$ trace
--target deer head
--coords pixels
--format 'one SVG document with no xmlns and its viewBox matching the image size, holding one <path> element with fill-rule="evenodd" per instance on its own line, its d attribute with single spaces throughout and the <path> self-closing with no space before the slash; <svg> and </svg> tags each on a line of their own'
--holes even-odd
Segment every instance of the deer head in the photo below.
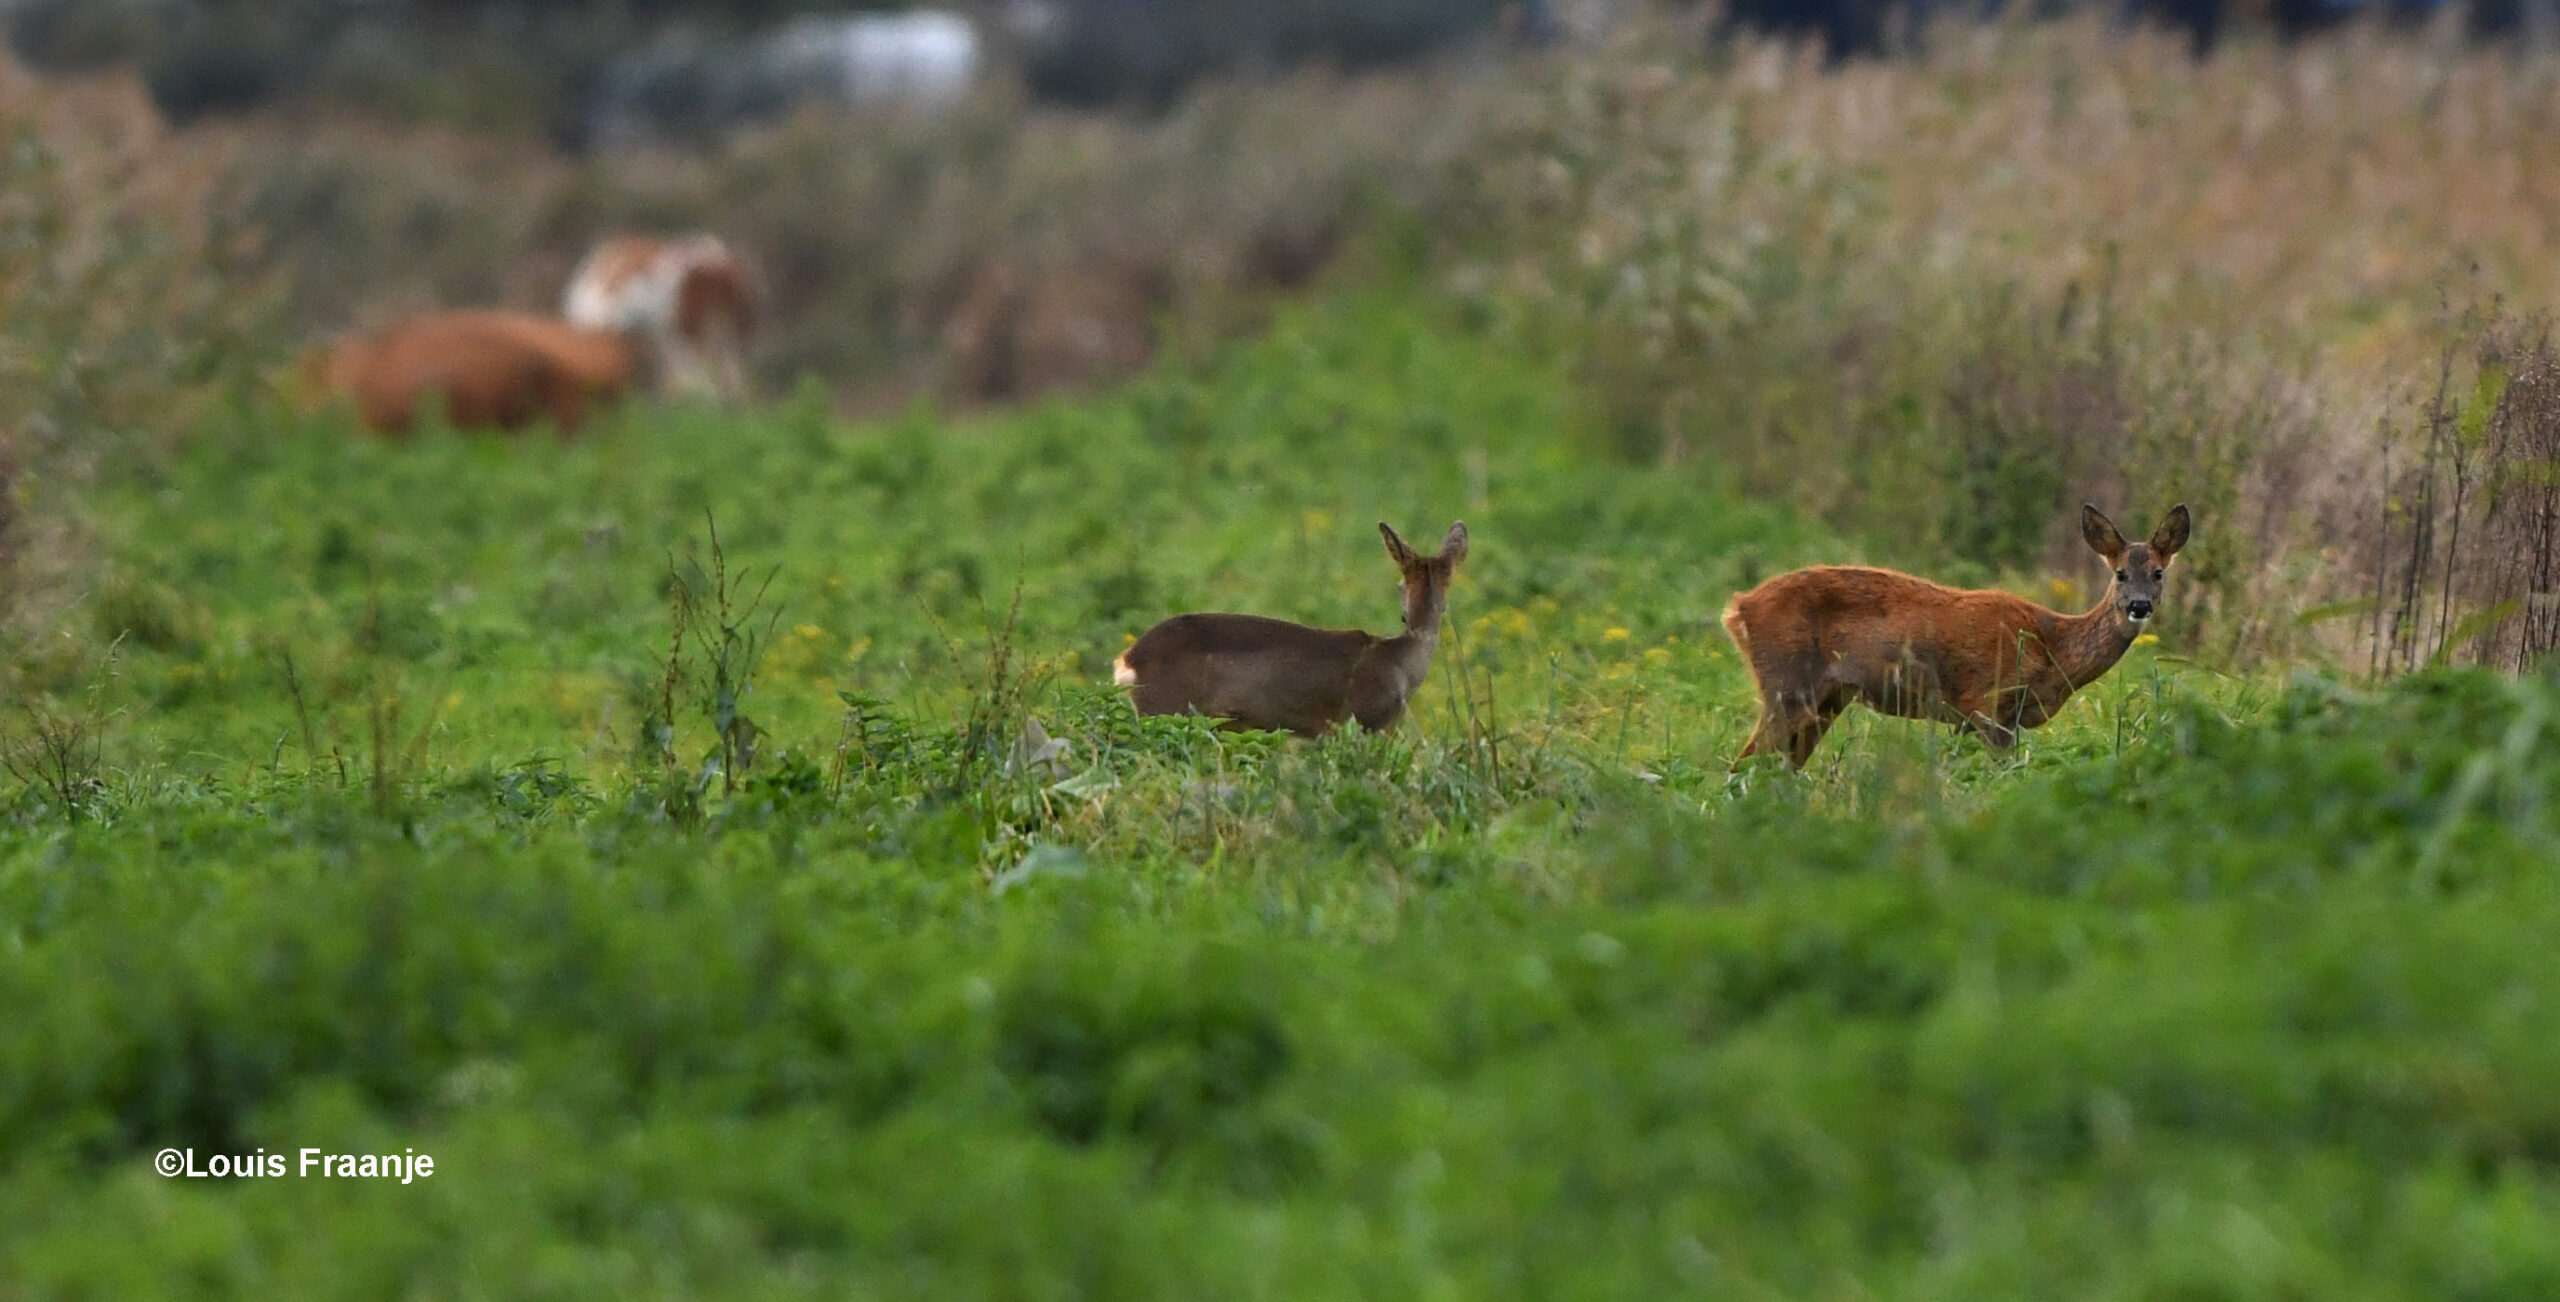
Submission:
<svg viewBox="0 0 2560 1302">
<path fill-rule="evenodd" d="M 2137 629 L 2151 617 L 2157 607 L 2168 565 L 2189 539 L 2190 517 L 2185 503 L 2175 505 L 2146 542 L 2127 544 L 2112 522 L 2092 505 L 2084 504 L 2082 527 L 2086 543 L 2111 566 L 2112 577 L 2107 593 L 2115 615 Z"/>
<path fill-rule="evenodd" d="M 1452 525 L 1436 554 L 1418 554 L 1385 522 L 1378 523 L 1388 553 L 1401 570 L 1403 615 L 1407 634 L 1422 637 L 1435 637 L 1445 608 L 1447 591 L 1455 569 L 1467 554 L 1468 533 L 1463 521 Z"/>
</svg>

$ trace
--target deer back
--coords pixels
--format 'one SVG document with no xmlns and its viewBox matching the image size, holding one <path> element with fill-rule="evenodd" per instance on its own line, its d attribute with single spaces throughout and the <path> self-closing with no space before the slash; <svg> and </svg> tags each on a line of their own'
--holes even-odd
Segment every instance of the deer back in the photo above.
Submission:
<svg viewBox="0 0 2560 1302">
<path fill-rule="evenodd" d="M 1267 617 L 1232 614 L 1185 614 L 1163 621 L 1136 640 L 1115 665 L 1114 681 L 1133 688 L 1133 702 L 1141 714 L 1193 712 L 1226 718 L 1242 726 L 1322 736 L 1348 716 L 1373 731 L 1393 727 L 1428 671 L 1452 576 L 1468 552 L 1468 533 L 1463 522 L 1453 524 L 1436 553 L 1417 552 L 1383 521 L 1378 526 L 1386 550 L 1400 571 L 1405 633 L 1385 639 L 1357 630 L 1325 630 Z"/>
<path fill-rule="evenodd" d="M 2052 613 L 2008 593 L 1952 589 L 1888 569 L 1821 565 L 1781 575 L 1736 598 L 1726 620 L 1765 695 L 1779 695 L 1813 704 L 1843 693 L 1890 713 L 1914 717 L 1934 716 L 1941 701 L 1974 698 L 2036 672 L 2041 629 Z"/>
<path fill-rule="evenodd" d="M 1119 660 L 1120 677 L 1133 686 L 1133 700 L 1140 714 L 1193 713 L 1229 719 L 1243 727 L 1321 736 L 1354 712 L 1355 684 L 1362 661 L 1381 640 L 1363 631 L 1319 629 L 1279 619 L 1242 614 L 1192 613 L 1165 619 L 1135 641 Z"/>
</svg>

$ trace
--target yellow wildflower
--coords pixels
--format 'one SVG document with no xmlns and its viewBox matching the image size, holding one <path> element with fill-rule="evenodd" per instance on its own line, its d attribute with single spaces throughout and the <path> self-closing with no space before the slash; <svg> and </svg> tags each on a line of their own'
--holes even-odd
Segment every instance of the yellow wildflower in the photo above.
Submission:
<svg viewBox="0 0 2560 1302">
<path fill-rule="evenodd" d="M 1603 634 L 1604 641 L 1611 642 L 1628 641 L 1632 635 L 1627 628 L 1614 626 L 1606 629 Z"/>
<path fill-rule="evenodd" d="M 2137 636 L 2134 640 L 2132 645 L 2137 646 L 2156 644 L 2159 640 L 2156 634 L 2145 633 Z"/>
</svg>

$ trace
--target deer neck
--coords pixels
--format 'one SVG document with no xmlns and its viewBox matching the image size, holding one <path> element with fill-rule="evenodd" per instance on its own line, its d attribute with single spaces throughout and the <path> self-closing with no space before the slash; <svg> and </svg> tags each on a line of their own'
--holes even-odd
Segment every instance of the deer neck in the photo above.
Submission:
<svg viewBox="0 0 2560 1302">
<path fill-rule="evenodd" d="M 1435 649 L 1445 609 L 1445 596 L 1425 602 L 1424 609 L 1407 618 L 1401 634 L 1393 638 L 1382 639 L 1379 649 L 1412 659 L 1419 665 L 1426 667 Z"/>
<path fill-rule="evenodd" d="M 2126 653 L 2138 632 L 2135 627 L 2115 613 L 2112 584 L 2101 596 L 2093 609 L 2077 615 L 2055 615 L 2052 620 L 2052 633 L 2047 639 L 2056 667 L 2064 674 L 2075 690 L 2105 675 Z"/>
</svg>

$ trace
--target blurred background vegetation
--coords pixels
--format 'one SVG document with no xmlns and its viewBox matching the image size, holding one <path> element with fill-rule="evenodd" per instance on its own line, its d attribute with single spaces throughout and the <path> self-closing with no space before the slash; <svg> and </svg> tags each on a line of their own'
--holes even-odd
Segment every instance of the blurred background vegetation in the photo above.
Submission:
<svg viewBox="0 0 2560 1302">
<path fill-rule="evenodd" d="M 1017 401 L 1127 376 L 1253 330 L 1274 301 L 1321 283 L 1407 282 L 1529 350 L 1571 357 L 1608 419 L 1609 454 L 1642 463 L 1707 458 L 1890 558 L 1969 580 L 2077 571 L 2070 507 L 2122 498 L 2147 465 L 2206 467 L 2197 508 L 2224 522 L 2196 552 L 2177 637 L 2222 657 L 2277 658 L 2305 645 L 2405 664 L 2465 653 L 2473 615 L 2530 594 L 2466 576 L 2515 566 L 2448 550 L 2497 546 L 2515 527 L 2462 529 L 2514 474 L 2491 449 L 2535 446 L 2500 378 L 2538 346 L 2531 312 L 2560 273 L 2539 146 L 2560 124 L 2539 22 L 2374 8 L 2319 24 L 2271 10 L 2217 10 L 2209 33 L 2175 14 L 2083 11 L 2049 20 L 1907 12 L 1878 57 L 1838 32 L 1797 41 L 1807 16 L 1626 0 L 1182 3 L 1175 0 L 1028 0 L 939 11 L 967 41 L 959 64 L 876 27 L 932 17 L 802 4 L 395 4 L 17 0 L 4 17 L 26 70 L 7 73 L 15 138 L 10 312 L 31 323 L 10 365 L 35 415 L 10 433 L 12 462 L 173 437 L 210 392 L 245 393 L 312 342 L 438 304 L 550 309 L 575 259 L 609 230 L 715 229 L 757 259 L 773 297 L 755 365 L 768 395 L 817 383 L 843 412 Z M 197 397 L 114 416 L 111 393 L 168 385 Z M 66 402 L 113 437 L 65 440 Z M 64 129 L 75 104 L 115 105 Z"/>
<path fill-rule="evenodd" d="M 799 20 L 911 10 L 913 6 L 862 0 L 267 0 L 17 0 L 5 8 L 11 40 L 23 59 L 48 70 L 135 66 L 164 111 L 179 119 L 291 102 L 347 107 L 406 119 L 545 134 L 562 144 L 583 142 L 616 82 L 654 65 L 661 94 L 723 117 L 749 117 L 786 108 L 789 88 L 772 68 L 755 69 L 756 39 Z M 1480 34 L 1505 19 L 1534 31 L 1549 23 L 1540 0 L 966 0 L 943 11 L 971 19 L 988 42 L 1005 46 L 1035 94 L 1069 104 L 1162 106 L 1203 76 L 1286 68 L 1318 58 L 1354 68 L 1406 60 Z"/>
</svg>

